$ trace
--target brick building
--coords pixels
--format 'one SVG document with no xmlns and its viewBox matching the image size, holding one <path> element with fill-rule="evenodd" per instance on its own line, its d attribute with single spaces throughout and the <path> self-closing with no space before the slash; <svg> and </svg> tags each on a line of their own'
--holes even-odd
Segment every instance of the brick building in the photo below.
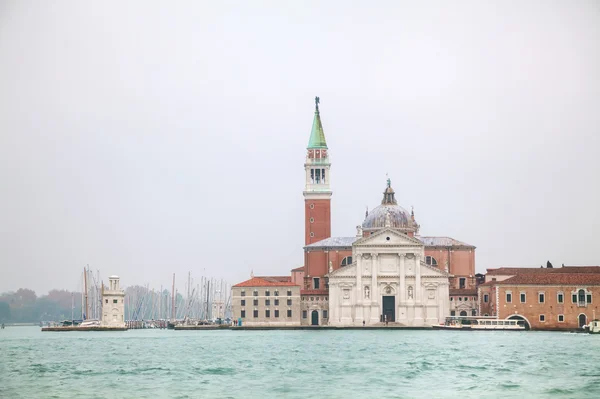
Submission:
<svg viewBox="0 0 600 399">
<path fill-rule="evenodd" d="M 242 326 L 290 326 L 299 325 L 300 301 L 300 286 L 291 282 L 291 278 L 286 276 L 265 276 L 261 277 L 254 277 L 232 287 L 232 310 L 233 318 L 242 321 Z"/>
<path fill-rule="evenodd" d="M 568 266 L 559 268 L 508 268 L 488 269 L 485 282 L 478 287 L 478 301 L 480 315 L 496 316 L 500 319 L 515 319 L 524 321 L 528 328 L 544 330 L 571 330 L 579 328 L 587 324 L 599 314 L 598 303 L 600 303 L 600 266 L 587 266 L 581 267 Z"/>
</svg>

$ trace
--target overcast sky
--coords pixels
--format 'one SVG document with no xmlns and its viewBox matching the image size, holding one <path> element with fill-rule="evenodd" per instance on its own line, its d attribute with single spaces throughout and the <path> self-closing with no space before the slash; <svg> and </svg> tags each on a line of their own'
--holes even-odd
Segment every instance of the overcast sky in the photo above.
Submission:
<svg viewBox="0 0 600 399">
<path fill-rule="evenodd" d="M 538 266 L 544 262 L 600 265 L 600 1 L 351 2 L 347 1 L 133 2 L 42 2 L 1 0 L 0 5 L 0 292 L 26 286 L 42 293 L 53 288 L 78 289 L 82 267 L 88 264 L 103 275 L 120 274 L 123 284 L 169 285 L 174 272 L 181 288 L 189 270 L 198 280 L 202 274 L 240 283 L 253 273 L 285 275 L 303 263 L 303 164 L 313 117 L 315 95 L 321 98 L 321 114 L 332 162 L 332 235 L 353 237 L 366 209 L 379 205 L 388 172 L 400 204 L 409 210 L 413 204 L 422 235 L 449 236 L 476 246 L 476 271 L 499 266 Z"/>
</svg>

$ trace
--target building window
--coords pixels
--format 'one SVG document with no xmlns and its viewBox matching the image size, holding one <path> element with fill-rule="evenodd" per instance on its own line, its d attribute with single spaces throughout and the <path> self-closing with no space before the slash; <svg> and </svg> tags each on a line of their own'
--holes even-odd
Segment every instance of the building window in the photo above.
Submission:
<svg viewBox="0 0 600 399">
<path fill-rule="evenodd" d="M 450 301 L 453 301 L 454 299 L 454 297 L 450 297 Z"/>
<path fill-rule="evenodd" d="M 270 299 L 266 299 L 265 302 L 265 306 L 270 306 Z"/>
<path fill-rule="evenodd" d="M 310 220 L 310 223 L 314 223 L 314 218 L 311 217 L 309 220 Z"/>
<path fill-rule="evenodd" d="M 592 302 L 592 294 L 587 294 L 586 297 L 586 303 L 591 304 Z"/>
<path fill-rule="evenodd" d="M 246 303 L 244 298 L 243 300 L 242 298 L 241 302 L 241 306 L 245 306 Z"/>
<path fill-rule="evenodd" d="M 279 299 L 275 299 L 274 301 L 274 305 L 277 306 L 279 305 Z"/>
<path fill-rule="evenodd" d="M 302 313 L 302 318 L 305 319 L 307 318 L 307 310 L 303 310 Z"/>
<path fill-rule="evenodd" d="M 484 294 L 484 303 L 488 303 L 489 301 L 489 296 L 488 294 Z"/>
<path fill-rule="evenodd" d="M 241 294 L 242 297 L 246 296 L 246 294 L 245 290 L 243 290 L 242 289 Z"/>
<path fill-rule="evenodd" d="M 344 258 L 343 258 L 341 263 L 341 267 L 347 266 L 351 264 L 352 264 L 352 256 L 348 256 Z"/>
<path fill-rule="evenodd" d="M 287 299 L 287 305 L 290 306 L 292 305 L 292 299 Z"/>
<path fill-rule="evenodd" d="M 105 303 L 108 304 L 108 299 L 107 300 L 106 298 Z"/>
<path fill-rule="evenodd" d="M 241 318 L 245 318 L 246 316 L 246 312 L 245 310 L 241 310 Z"/>
<path fill-rule="evenodd" d="M 253 312 L 253 316 L 254 318 L 258 318 L 258 311 L 256 308 Z"/>
<path fill-rule="evenodd" d="M 459 278 L 459 289 L 465 289 L 466 285 L 466 278 Z"/>
<path fill-rule="evenodd" d="M 258 299 L 254 299 L 253 302 L 253 306 L 258 306 Z"/>
<path fill-rule="evenodd" d="M 314 237 L 314 235 L 315 237 L 314 232 L 310 232 L 310 237 Z"/>
<path fill-rule="evenodd" d="M 265 291 L 265 296 L 270 296 L 270 291 L 268 290 Z"/>
<path fill-rule="evenodd" d="M 265 311 L 265 316 L 266 318 L 270 318 L 270 311 L 271 310 L 267 309 Z"/>
<path fill-rule="evenodd" d="M 113 303 L 116 304 L 118 303 L 118 300 L 117 299 L 113 299 Z"/>
<path fill-rule="evenodd" d="M 472 312 L 472 316 L 476 316 L 477 315 L 476 312 L 477 314 L 476 310 L 473 309 Z"/>
<path fill-rule="evenodd" d="M 539 314 L 539 321 L 541 322 L 545 322 L 545 315 L 541 314 L 540 316 Z"/>
<path fill-rule="evenodd" d="M 258 296 L 258 291 L 256 290 L 253 291 L 253 296 Z"/>
<path fill-rule="evenodd" d="M 561 292 L 557 294 L 557 303 L 561 303 L 560 304 L 564 303 L 564 294 Z"/>
<path fill-rule="evenodd" d="M 511 303 L 512 301 L 512 293 L 508 292 L 506 294 L 506 301 L 507 303 Z"/>
<path fill-rule="evenodd" d="M 457 298 L 460 300 L 458 301 L 462 301 L 462 297 Z"/>
<path fill-rule="evenodd" d="M 292 311 L 293 310 L 289 309 L 287 311 L 287 317 L 290 318 L 292 317 Z"/>
<path fill-rule="evenodd" d="M 559 316 L 558 314 L 558 322 L 564 322 L 564 315 L 560 314 Z"/>
<path fill-rule="evenodd" d="M 578 305 L 581 306 L 585 306 L 586 300 L 586 295 L 585 290 L 581 289 L 578 292 Z"/>
<path fill-rule="evenodd" d="M 540 303 L 544 303 L 545 301 L 545 295 L 544 293 L 540 293 L 538 294 L 539 302 Z"/>
<path fill-rule="evenodd" d="M 314 209 L 315 205 L 311 203 L 309 207 L 311 208 L 309 209 Z"/>
<path fill-rule="evenodd" d="M 328 318 L 328 312 L 327 310 L 323 310 L 322 313 L 322 318 Z"/>
<path fill-rule="evenodd" d="M 279 318 L 279 311 L 277 308 L 274 312 L 274 316 L 275 318 Z"/>
<path fill-rule="evenodd" d="M 526 293 L 522 292 L 520 294 L 520 302 L 522 303 L 526 303 Z"/>
<path fill-rule="evenodd" d="M 279 296 L 279 291 L 277 290 L 274 291 L 274 296 Z"/>
<path fill-rule="evenodd" d="M 292 291 L 290 290 L 287 291 L 287 296 L 292 296 Z"/>
<path fill-rule="evenodd" d="M 437 260 L 434 257 L 430 256 L 426 256 L 425 260 L 427 265 L 433 266 L 437 266 L 438 264 Z"/>
<path fill-rule="evenodd" d="M 456 313 L 453 309 L 451 312 L 451 316 L 455 316 L 456 314 Z"/>
<path fill-rule="evenodd" d="M 317 290 L 319 289 L 320 283 L 319 278 L 315 277 L 314 279 L 313 277 L 313 281 L 314 289 Z"/>
<path fill-rule="evenodd" d="M 577 303 L 577 294 L 572 294 L 572 303 L 575 304 Z"/>
</svg>

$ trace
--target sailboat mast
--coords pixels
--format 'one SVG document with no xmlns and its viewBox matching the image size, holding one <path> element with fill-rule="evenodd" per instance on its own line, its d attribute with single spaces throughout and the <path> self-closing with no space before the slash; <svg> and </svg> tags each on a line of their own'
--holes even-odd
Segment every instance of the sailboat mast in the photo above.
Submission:
<svg viewBox="0 0 600 399">
<path fill-rule="evenodd" d="M 171 315 L 171 319 L 174 320 L 175 318 L 175 277 L 175 273 L 173 273 L 173 278 L 172 289 L 171 294 L 172 292 L 172 300 Z"/>
</svg>

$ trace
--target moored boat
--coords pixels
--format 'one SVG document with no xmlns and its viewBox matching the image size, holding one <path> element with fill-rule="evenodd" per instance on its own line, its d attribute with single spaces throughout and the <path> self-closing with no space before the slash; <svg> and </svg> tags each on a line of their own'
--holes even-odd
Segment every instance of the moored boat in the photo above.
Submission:
<svg viewBox="0 0 600 399">
<path fill-rule="evenodd" d="M 443 325 L 435 325 L 431 327 L 434 329 L 459 330 L 513 330 L 511 331 L 526 330 L 525 326 L 521 320 L 508 320 L 492 318 L 461 317 L 447 317 Z"/>
<path fill-rule="evenodd" d="M 596 319 L 591 321 L 588 327 L 588 332 L 591 334 L 600 334 L 600 320 Z"/>
</svg>

